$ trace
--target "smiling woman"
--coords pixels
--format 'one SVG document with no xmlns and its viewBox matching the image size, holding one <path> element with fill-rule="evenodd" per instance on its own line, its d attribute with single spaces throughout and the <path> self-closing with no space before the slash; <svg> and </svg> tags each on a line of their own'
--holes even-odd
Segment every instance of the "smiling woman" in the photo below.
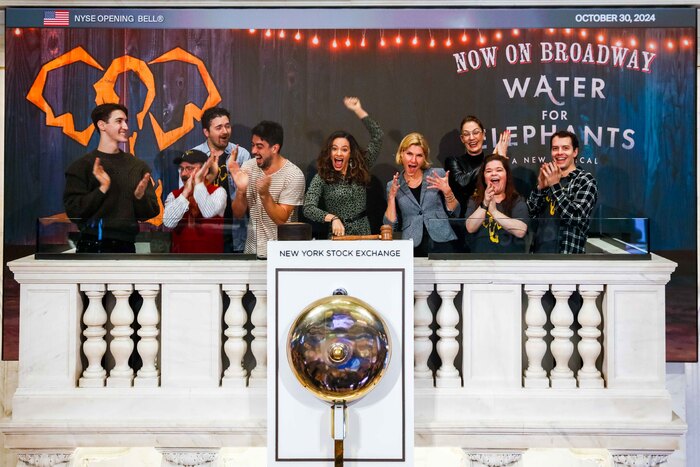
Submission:
<svg viewBox="0 0 700 467">
<path fill-rule="evenodd" d="M 372 119 L 362 107 L 359 99 L 355 97 L 344 97 L 344 105 L 362 120 L 370 135 L 370 142 L 366 151 L 362 150 L 353 136 L 346 131 L 336 131 L 329 136 L 317 159 L 317 173 L 314 177 L 307 191 L 304 207 L 304 215 L 312 221 L 330 223 L 329 236 L 350 235 L 369 235 L 371 232 L 366 210 L 367 199 L 366 188 L 370 181 L 369 170 L 376 160 L 381 149 L 383 133 L 378 123 Z"/>
</svg>

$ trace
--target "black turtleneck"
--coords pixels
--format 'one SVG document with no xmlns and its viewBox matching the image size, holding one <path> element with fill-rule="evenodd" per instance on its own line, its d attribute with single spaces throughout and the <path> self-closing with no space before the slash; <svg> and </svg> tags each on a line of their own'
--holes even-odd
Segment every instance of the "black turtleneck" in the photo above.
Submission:
<svg viewBox="0 0 700 467">
<path fill-rule="evenodd" d="M 480 167 L 484 159 L 484 153 L 473 156 L 467 153 L 460 156 L 451 156 L 446 159 L 444 166 L 446 171 L 449 171 L 449 184 L 453 192 L 459 201 L 462 211 L 459 217 L 463 217 L 465 211 L 468 203 L 468 199 L 472 196 L 476 188 L 477 179 Z"/>
</svg>

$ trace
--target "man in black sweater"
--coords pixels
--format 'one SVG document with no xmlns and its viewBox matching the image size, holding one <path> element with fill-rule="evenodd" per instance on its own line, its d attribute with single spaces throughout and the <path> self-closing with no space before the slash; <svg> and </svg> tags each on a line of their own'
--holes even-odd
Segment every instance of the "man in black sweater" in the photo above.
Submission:
<svg viewBox="0 0 700 467">
<path fill-rule="evenodd" d="M 92 111 L 91 118 L 100 135 L 98 147 L 71 164 L 66 171 L 66 183 L 63 198 L 67 215 L 77 223 L 81 232 L 77 247 L 77 253 L 135 253 L 134 239 L 139 230 L 137 221 L 144 221 L 159 214 L 160 209 L 150 176 L 150 170 L 147 164 L 119 148 L 119 144 L 128 142 L 128 110 L 120 104 L 100 104 Z"/>
</svg>

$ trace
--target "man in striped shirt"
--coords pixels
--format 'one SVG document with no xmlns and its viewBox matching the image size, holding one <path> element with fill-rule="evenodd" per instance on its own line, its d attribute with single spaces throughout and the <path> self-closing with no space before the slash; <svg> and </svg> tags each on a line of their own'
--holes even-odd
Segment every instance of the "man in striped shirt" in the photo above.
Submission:
<svg viewBox="0 0 700 467">
<path fill-rule="evenodd" d="M 277 240 L 277 225 L 297 220 L 297 207 L 303 204 L 305 184 L 303 172 L 294 164 L 280 154 L 283 143 L 283 129 L 279 123 L 268 121 L 262 121 L 252 129 L 252 146 L 251 150 L 253 158 L 239 167 L 234 154 L 229 159 L 228 168 L 238 189 L 232 203 L 232 210 L 234 218 L 241 218 L 249 211 L 249 221 L 244 253 L 254 253 L 261 258 L 266 258 L 268 240 Z"/>
<path fill-rule="evenodd" d="M 590 218 L 598 197 L 596 181 L 591 174 L 576 166 L 579 144 L 576 135 L 568 131 L 562 130 L 552 135 L 550 142 L 552 161 L 544 164 L 540 167 L 536 189 L 531 192 L 527 202 L 530 217 L 536 218 L 538 223 L 532 249 L 536 253 L 561 253 L 570 254 L 585 253 L 585 246 L 590 223 Z"/>
</svg>

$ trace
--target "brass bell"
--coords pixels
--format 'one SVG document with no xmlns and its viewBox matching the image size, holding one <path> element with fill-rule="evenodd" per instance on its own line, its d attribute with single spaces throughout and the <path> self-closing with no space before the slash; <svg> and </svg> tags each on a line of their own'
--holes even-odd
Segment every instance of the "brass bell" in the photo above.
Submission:
<svg viewBox="0 0 700 467">
<path fill-rule="evenodd" d="M 344 437 L 346 403 L 361 398 L 377 385 L 385 373 L 389 363 L 391 354 L 390 336 L 387 326 L 379 314 L 370 305 L 355 297 L 344 295 L 334 295 L 317 300 L 306 307 L 293 322 L 287 338 L 287 356 L 294 375 L 303 386 L 317 397 L 332 404 L 333 424 L 332 436 L 335 440 L 335 466 L 342 466 L 342 445 Z"/>
</svg>

